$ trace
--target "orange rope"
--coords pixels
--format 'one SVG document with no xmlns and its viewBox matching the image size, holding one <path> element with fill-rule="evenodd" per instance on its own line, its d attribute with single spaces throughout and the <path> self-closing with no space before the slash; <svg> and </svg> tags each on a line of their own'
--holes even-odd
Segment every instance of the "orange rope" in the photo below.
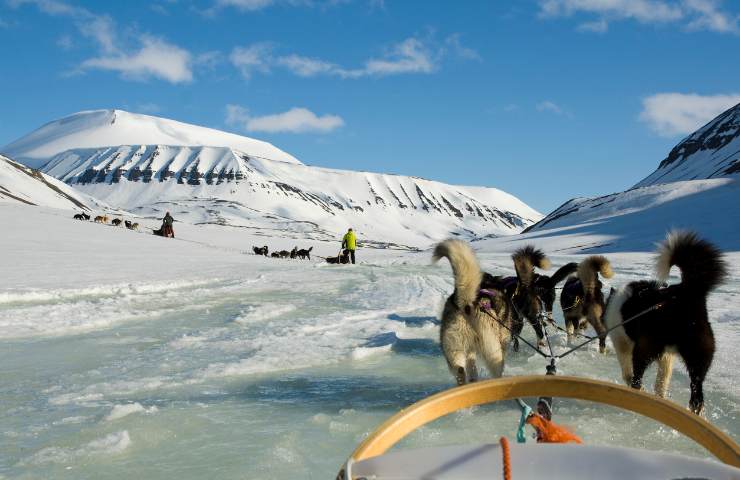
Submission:
<svg viewBox="0 0 740 480">
<path fill-rule="evenodd" d="M 510 450 L 508 440 L 504 437 L 500 437 L 500 444 L 502 449 L 503 463 L 503 480 L 511 480 Z"/>
</svg>

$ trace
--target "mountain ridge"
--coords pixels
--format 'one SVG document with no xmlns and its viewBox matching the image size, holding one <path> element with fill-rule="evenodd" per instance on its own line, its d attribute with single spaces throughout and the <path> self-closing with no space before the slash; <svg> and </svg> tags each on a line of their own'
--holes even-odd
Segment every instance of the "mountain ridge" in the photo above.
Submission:
<svg viewBox="0 0 740 480">
<path fill-rule="evenodd" d="M 176 145 L 157 143 L 132 143 L 128 144 L 68 148 L 47 157 L 38 157 L 29 163 L 42 163 L 42 171 L 85 193 L 137 215 L 156 217 L 168 210 L 176 212 L 179 219 L 192 223 L 217 224 L 256 229 L 265 232 L 330 240 L 352 225 L 368 242 L 424 246 L 451 236 L 473 239 L 479 236 L 515 234 L 541 217 L 539 213 L 514 196 L 495 188 L 457 186 L 411 176 L 325 168 L 272 159 L 229 145 Z M 53 128 L 42 128 L 44 135 L 31 134 L 11 144 L 17 151 L 52 152 L 78 138 L 82 145 L 92 143 L 80 132 L 70 135 L 64 121 L 57 121 L 58 135 Z M 185 134 L 176 131 L 167 133 L 171 137 L 184 138 Z M 180 128 L 177 124 L 164 119 L 159 123 Z M 130 129 L 138 133 L 142 127 L 128 123 Z M 47 146 L 41 140 L 47 138 L 52 144 Z M 153 117 L 144 116 L 147 126 Z M 128 121 L 139 118 L 125 115 Z"/>
</svg>

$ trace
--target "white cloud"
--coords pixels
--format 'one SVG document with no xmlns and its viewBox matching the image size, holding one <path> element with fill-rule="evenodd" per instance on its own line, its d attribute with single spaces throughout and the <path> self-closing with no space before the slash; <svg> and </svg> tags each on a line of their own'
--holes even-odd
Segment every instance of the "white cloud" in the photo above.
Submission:
<svg viewBox="0 0 740 480">
<path fill-rule="evenodd" d="M 351 0 L 214 0 L 212 6 L 202 11 L 206 15 L 211 16 L 226 8 L 233 8 L 239 11 L 249 13 L 261 10 L 275 5 L 279 5 L 313 7 L 330 7 L 350 2 Z M 370 0 L 371 7 L 374 7 L 376 2 Z"/>
<path fill-rule="evenodd" d="M 536 105 L 536 109 L 541 112 L 545 112 L 545 111 L 554 113 L 559 115 L 563 115 L 565 113 L 563 109 L 559 106 L 553 102 L 549 100 L 544 100 Z"/>
<path fill-rule="evenodd" d="M 109 54 L 117 51 L 117 36 L 115 24 L 109 16 L 105 15 L 95 15 L 78 22 L 78 28 L 83 36 L 93 39 L 99 46 L 103 53 Z"/>
<path fill-rule="evenodd" d="M 242 11 L 256 11 L 270 6 L 276 2 L 273 0 L 217 0 L 215 3 L 214 8 L 218 8 L 233 7 Z"/>
<path fill-rule="evenodd" d="M 248 131 L 274 133 L 328 133 L 344 125 L 343 119 L 336 115 L 328 115 L 318 116 L 310 110 L 303 108 L 293 108 L 283 113 L 261 116 L 251 116 L 246 108 L 232 104 L 226 106 L 226 124 L 233 126 L 239 126 Z"/>
<path fill-rule="evenodd" d="M 231 104 L 226 105 L 226 116 L 225 123 L 230 126 L 235 127 L 243 127 L 249 119 L 248 110 L 242 106 Z"/>
<path fill-rule="evenodd" d="M 683 17 L 683 13 L 679 6 L 660 0 L 543 0 L 540 4 L 540 16 L 545 17 L 569 16 L 578 13 L 590 13 L 618 19 L 633 19 L 645 23 L 677 21 Z"/>
<path fill-rule="evenodd" d="M 721 0 L 540 0 L 540 18 L 568 17 L 577 14 L 591 14 L 597 17 L 596 21 L 583 23 L 577 28 L 582 31 L 606 32 L 609 21 L 632 20 L 647 24 L 683 22 L 687 30 L 706 30 L 722 33 L 740 33 L 738 22 L 740 15 L 721 10 Z"/>
<path fill-rule="evenodd" d="M 125 36 L 128 42 L 122 42 L 114 20 L 109 16 L 94 13 L 84 8 L 68 4 L 60 0 L 9 0 L 9 6 L 16 8 L 28 4 L 34 5 L 43 13 L 53 16 L 68 17 L 73 21 L 82 36 L 93 41 L 99 51 L 98 56 L 86 60 L 71 74 L 79 74 L 88 69 L 99 69 L 119 72 L 124 78 L 138 80 L 150 78 L 157 78 L 173 83 L 191 82 L 193 78 L 193 65 L 209 65 L 213 60 L 212 52 L 206 52 L 205 57 L 199 56 L 193 62 L 193 55 L 187 50 L 154 36 L 138 33 L 131 33 Z M 69 41 L 62 39 L 57 43 L 63 48 L 71 44 L 71 37 Z"/>
<path fill-rule="evenodd" d="M 460 39 L 461 35 L 457 32 L 456 34 L 449 35 L 445 41 L 446 50 L 463 59 L 469 60 L 482 61 L 482 58 L 478 52 L 468 47 L 463 46 Z"/>
<path fill-rule="evenodd" d="M 740 93 L 713 95 L 704 96 L 696 94 L 666 93 L 659 93 L 643 99 L 643 109 L 639 116 L 640 120 L 644 122 L 654 131 L 662 136 L 670 137 L 689 134 L 702 126 L 724 111 L 740 103 Z"/>
<path fill-rule="evenodd" d="M 286 68 L 298 76 L 307 77 L 311 77 L 322 74 L 342 75 L 343 69 L 335 64 L 321 60 L 292 54 L 287 56 L 278 57 L 275 61 L 276 64 Z"/>
<path fill-rule="evenodd" d="M 91 68 L 115 71 L 120 73 L 126 78 L 141 80 L 152 77 L 161 79 L 174 83 L 192 82 L 193 76 L 191 67 L 192 55 L 186 50 L 155 37 L 143 37 L 142 42 L 142 48 L 132 53 L 121 53 L 89 59 L 83 62 L 82 68 L 91 69 Z"/>
<path fill-rule="evenodd" d="M 250 78 L 255 72 L 268 73 L 275 67 L 283 68 L 301 77 L 332 76 L 349 79 L 353 79 L 371 76 L 385 76 L 416 73 L 427 74 L 436 71 L 445 57 L 454 56 L 469 60 L 480 60 L 478 53 L 461 45 L 459 35 L 450 35 L 441 45 L 429 40 L 412 37 L 393 45 L 381 56 L 367 60 L 361 68 L 347 68 L 326 60 L 293 54 L 278 56 L 273 55 L 274 45 L 266 43 L 259 43 L 244 47 L 238 47 L 233 50 L 230 59 L 233 65 L 237 67 L 245 78 Z"/>
<path fill-rule="evenodd" d="M 740 29 L 738 26 L 738 21 L 740 15 L 734 15 L 721 12 L 713 0 L 684 0 L 685 7 L 699 15 L 688 24 L 688 28 L 694 30 L 708 30 L 723 33 L 740 33 Z"/>
<path fill-rule="evenodd" d="M 356 76 L 375 75 L 379 76 L 400 74 L 405 73 L 431 73 L 437 69 L 437 63 L 436 54 L 419 39 L 415 38 L 409 38 L 398 44 L 394 45 L 384 57 L 379 59 L 371 59 L 366 62 L 364 69 L 358 71 L 354 71 L 348 76 Z"/>
<path fill-rule="evenodd" d="M 245 78 L 250 78 L 254 72 L 267 73 L 270 71 L 270 65 L 273 61 L 271 56 L 272 46 L 270 43 L 257 43 L 247 47 L 235 47 L 232 51 L 229 57 L 232 64 L 237 67 Z"/>
</svg>

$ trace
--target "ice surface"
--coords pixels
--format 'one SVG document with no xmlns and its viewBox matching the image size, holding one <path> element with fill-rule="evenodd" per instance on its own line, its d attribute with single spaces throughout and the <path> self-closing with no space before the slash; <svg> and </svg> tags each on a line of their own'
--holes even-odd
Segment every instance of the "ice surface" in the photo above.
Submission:
<svg viewBox="0 0 740 480">
<path fill-rule="evenodd" d="M 0 475 L 12 478 L 206 478 L 331 478 L 355 446 L 388 416 L 422 398 L 454 385 L 439 349 L 437 316 L 453 284 L 447 264 L 430 265 L 430 252 L 359 249 L 357 266 L 327 266 L 315 258 L 312 262 L 268 259 L 251 254 L 251 244 L 291 249 L 296 240 L 258 236 L 246 230 L 208 225 L 176 224 L 176 240 L 71 219 L 68 211 L 0 203 L 2 283 L 0 305 Z M 718 349 L 705 386 L 708 419 L 737 440 L 740 436 L 740 357 L 735 353 L 740 337 L 740 253 L 730 253 L 731 279 L 710 296 L 709 305 Z M 556 400 L 556 417 L 593 445 L 624 445 L 707 456 L 699 447 L 672 431 L 631 414 L 585 402 Z M 497 441 L 501 435 L 514 436 L 519 409 L 509 403 L 459 412 L 420 429 L 403 443 L 407 446 Z M 601 356 L 594 345 L 562 360 L 558 373 L 622 382 L 614 352 Z M 633 252 L 609 252 L 616 274 L 606 287 L 652 276 L 652 246 Z M 509 275 L 514 271 L 506 248 L 521 241 L 510 237 L 473 243 L 483 266 L 492 273 Z M 584 258 L 556 250 L 578 251 L 577 246 L 593 240 L 587 232 L 537 239 L 557 266 Z M 508 357 L 505 375 L 538 374 L 545 370 L 542 359 L 525 349 Z M 681 362 L 676 362 L 671 399 L 684 406 L 688 399 L 688 380 Z M 316 255 L 334 254 L 339 244 L 305 240 L 299 246 L 315 246 Z M 565 349 L 565 337 L 552 335 L 555 350 Z"/>
</svg>

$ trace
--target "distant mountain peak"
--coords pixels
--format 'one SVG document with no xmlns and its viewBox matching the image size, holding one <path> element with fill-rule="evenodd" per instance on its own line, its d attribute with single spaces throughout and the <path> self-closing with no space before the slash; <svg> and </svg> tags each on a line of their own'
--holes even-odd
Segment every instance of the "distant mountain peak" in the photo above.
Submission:
<svg viewBox="0 0 740 480">
<path fill-rule="evenodd" d="M 740 103 L 722 113 L 698 130 L 687 137 L 674 147 L 653 173 L 635 185 L 637 187 L 674 182 L 678 181 L 717 178 L 740 173 Z"/>
<path fill-rule="evenodd" d="M 27 135 L 1 148 L 2 152 L 23 163 L 35 168 L 41 168 L 49 158 L 68 150 L 84 148 L 97 148 L 127 145 L 162 145 L 188 147 L 208 146 L 234 148 L 255 157 L 297 164 L 302 163 L 291 155 L 266 142 L 248 137 L 200 126 L 154 116 L 130 112 L 118 109 L 82 111 L 48 123 Z"/>
</svg>

